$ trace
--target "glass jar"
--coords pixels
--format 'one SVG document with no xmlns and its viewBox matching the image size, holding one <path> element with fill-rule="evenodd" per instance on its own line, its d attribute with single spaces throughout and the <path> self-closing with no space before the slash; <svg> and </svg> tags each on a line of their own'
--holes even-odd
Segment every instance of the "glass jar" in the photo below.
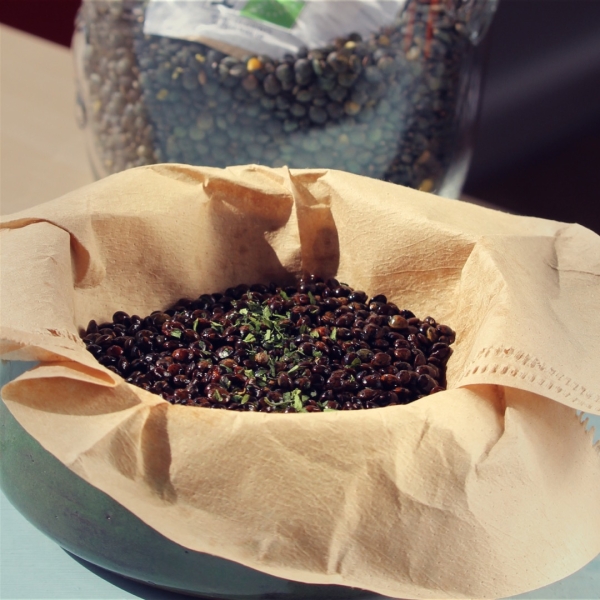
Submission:
<svg viewBox="0 0 600 600">
<path fill-rule="evenodd" d="M 470 135 L 476 112 L 479 87 L 479 46 L 495 10 L 498 0 L 83 0 L 73 42 L 79 95 L 79 120 L 87 135 L 89 155 L 97 177 L 134 167 L 163 161 L 218 167 L 254 163 L 276 167 L 340 169 L 452 197 L 459 196 L 470 159 Z"/>
</svg>

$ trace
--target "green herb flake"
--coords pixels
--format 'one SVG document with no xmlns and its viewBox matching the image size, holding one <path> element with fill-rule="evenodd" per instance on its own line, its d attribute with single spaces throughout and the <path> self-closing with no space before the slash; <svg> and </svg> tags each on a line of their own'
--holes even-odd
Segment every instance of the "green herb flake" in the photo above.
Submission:
<svg viewBox="0 0 600 600">
<path fill-rule="evenodd" d="M 248 333 L 244 339 L 243 337 L 243 341 L 247 343 L 251 343 L 256 341 L 256 337 L 251 333 Z"/>
<path fill-rule="evenodd" d="M 241 399 L 241 403 L 242 405 L 247 403 L 250 399 L 250 398 L 249 394 L 244 394 Z"/>
<path fill-rule="evenodd" d="M 218 390 L 215 390 L 213 396 L 216 400 L 220 402 L 222 401 L 222 397 Z"/>
<path fill-rule="evenodd" d="M 195 332 L 197 331 L 197 327 L 199 322 L 199 319 L 196 319 L 194 322 L 192 327 Z"/>
<path fill-rule="evenodd" d="M 314 329 L 310 332 L 310 336 L 318 339 L 320 336 L 319 332 L 315 329 Z"/>
<path fill-rule="evenodd" d="M 355 358 L 350 365 L 352 367 L 357 367 L 361 365 L 362 363 L 360 359 L 361 358 Z"/>
<path fill-rule="evenodd" d="M 334 340 L 334 342 L 337 338 L 337 329 L 335 326 L 332 330 L 330 335 L 330 339 Z"/>
<path fill-rule="evenodd" d="M 246 369 L 245 371 L 244 369 L 244 373 L 247 378 L 250 379 L 254 377 L 254 372 L 251 370 L 250 369 Z"/>
<path fill-rule="evenodd" d="M 296 389 L 292 391 L 292 396 L 294 408 L 299 412 L 304 412 L 304 408 L 301 396 L 301 393 L 299 389 Z"/>
<path fill-rule="evenodd" d="M 289 301 L 289 297 L 284 290 L 280 290 L 279 293 L 279 294 L 285 301 Z"/>
<path fill-rule="evenodd" d="M 179 339 L 182 335 L 182 331 L 179 329 L 173 329 L 170 333 L 171 336 Z"/>
<path fill-rule="evenodd" d="M 220 332 L 221 331 L 223 331 L 223 325 L 217 322 L 211 321 L 211 327 L 216 330 Z"/>
</svg>

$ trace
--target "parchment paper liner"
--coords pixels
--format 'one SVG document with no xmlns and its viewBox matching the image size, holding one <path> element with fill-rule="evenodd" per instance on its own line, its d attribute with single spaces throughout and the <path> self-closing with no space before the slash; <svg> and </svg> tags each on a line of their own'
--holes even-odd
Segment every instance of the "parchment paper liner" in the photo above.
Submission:
<svg viewBox="0 0 600 600">
<path fill-rule="evenodd" d="M 224 170 L 161 165 L 124 172 L 5 220 L 2 225 L 2 358 L 42 360 L 42 365 L 5 387 L 2 395 L 15 418 L 53 455 L 167 537 L 191 549 L 218 555 L 281 577 L 307 582 L 350 585 L 397 597 L 442 598 L 505 596 L 541 586 L 574 572 L 600 552 L 600 459 L 573 408 L 600 414 L 600 375 L 595 367 L 600 353 L 600 237 L 580 226 L 509 215 L 341 172 L 237 167 Z M 94 361 L 77 335 L 89 319 L 108 320 L 116 309 L 144 315 L 182 298 L 219 290 L 241 282 L 291 281 L 301 271 L 332 275 L 372 294 L 381 293 L 422 317 L 430 314 L 459 332 L 448 372 L 449 390 L 401 408 L 311 415 L 263 415 L 172 406 L 159 397 L 129 385 Z"/>
</svg>

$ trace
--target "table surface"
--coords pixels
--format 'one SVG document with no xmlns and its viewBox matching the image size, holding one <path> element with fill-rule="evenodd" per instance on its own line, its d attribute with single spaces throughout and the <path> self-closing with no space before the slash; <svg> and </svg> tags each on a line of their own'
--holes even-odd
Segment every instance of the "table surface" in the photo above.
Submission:
<svg viewBox="0 0 600 600">
<path fill-rule="evenodd" d="M 0 27 L 2 129 L 0 139 L 2 159 L 0 189 L 0 214 L 10 214 L 52 199 L 93 181 L 93 176 L 88 162 L 83 135 L 75 122 L 75 86 L 71 56 L 67 49 L 4 26 Z M 140 598 L 165 599 L 185 598 L 130 581 L 87 563 L 67 553 L 27 522 L 0 492 L 0 598 L 6 600 L 60 599 L 97 600 Z M 560 599 L 597 600 L 600 596 L 600 556 L 576 574 L 545 588 L 515 597 L 541 600 Z M 597 430 L 596 439 L 600 439 L 600 417 L 591 417 Z"/>
<path fill-rule="evenodd" d="M 0 190 L 1 214 L 9 214 L 55 198 L 94 180 L 87 158 L 84 138 L 75 121 L 75 91 L 74 72 L 70 52 L 65 48 L 4 26 L 0 26 L 1 80 L 1 152 L 2 158 Z"/>
</svg>

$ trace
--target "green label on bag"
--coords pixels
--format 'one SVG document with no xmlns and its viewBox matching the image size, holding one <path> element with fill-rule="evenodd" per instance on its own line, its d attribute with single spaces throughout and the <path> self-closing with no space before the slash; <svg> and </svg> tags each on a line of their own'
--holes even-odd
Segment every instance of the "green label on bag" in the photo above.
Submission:
<svg viewBox="0 0 600 600">
<path fill-rule="evenodd" d="M 243 16 L 259 20 L 267 21 L 288 29 L 292 28 L 305 3 L 305 0 L 249 0 L 241 12 Z"/>
</svg>

